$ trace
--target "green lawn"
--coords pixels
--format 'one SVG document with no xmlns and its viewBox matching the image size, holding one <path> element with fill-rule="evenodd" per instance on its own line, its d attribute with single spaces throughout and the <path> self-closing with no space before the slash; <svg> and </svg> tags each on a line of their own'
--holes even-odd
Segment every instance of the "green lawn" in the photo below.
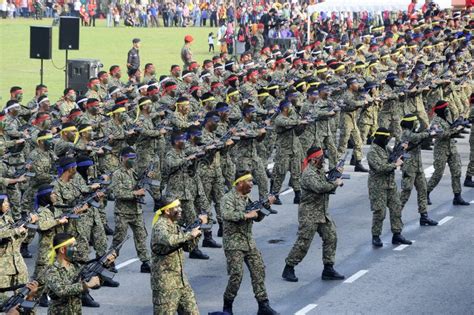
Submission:
<svg viewBox="0 0 474 315">
<path fill-rule="evenodd" d="M 161 74 L 168 74 L 171 64 L 182 64 L 180 57 L 180 50 L 183 44 L 183 39 L 186 34 L 191 34 L 195 39 L 192 50 L 196 60 L 201 63 L 204 59 L 211 58 L 213 54 L 207 53 L 207 35 L 212 31 L 216 34 L 218 29 L 203 28 L 129 28 L 122 26 L 118 28 L 107 28 L 105 20 L 97 20 L 97 27 L 80 27 L 80 50 L 69 52 L 69 58 L 92 58 L 99 59 L 104 65 L 104 70 L 108 71 L 109 67 L 114 64 L 120 65 L 122 69 L 126 69 L 126 55 L 131 46 L 132 38 L 139 37 L 142 41 L 140 52 L 142 68 L 147 61 L 154 63 L 157 70 L 157 77 Z M 24 103 L 33 98 L 35 85 L 40 82 L 40 59 L 29 59 L 29 25 L 51 25 L 51 19 L 45 19 L 38 21 L 31 19 L 20 19 L 8 20 L 0 19 L 0 106 L 3 107 L 9 98 L 9 88 L 17 84 L 24 89 Z M 53 27 L 53 47 L 52 60 L 44 60 L 44 83 L 48 86 L 50 99 L 57 100 L 62 94 L 64 87 L 64 79 L 65 51 L 58 50 L 58 27 Z M 125 76 L 127 71 L 122 71 Z M 216 46 L 216 50 L 220 47 Z"/>
</svg>

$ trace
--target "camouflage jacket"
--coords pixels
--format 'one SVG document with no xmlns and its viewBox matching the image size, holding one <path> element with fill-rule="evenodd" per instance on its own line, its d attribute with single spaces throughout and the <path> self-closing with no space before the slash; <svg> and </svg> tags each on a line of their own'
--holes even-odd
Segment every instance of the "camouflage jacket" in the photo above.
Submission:
<svg viewBox="0 0 474 315">
<path fill-rule="evenodd" d="M 395 163 L 388 163 L 389 152 L 385 149 L 374 143 L 373 142 L 367 155 L 367 160 L 370 168 L 369 173 L 368 181 L 369 191 L 373 188 L 375 190 L 393 189 L 396 188 L 395 177 L 395 173 L 396 167 Z"/>
<path fill-rule="evenodd" d="M 297 115 L 289 115 L 288 117 L 280 113 L 276 118 L 274 123 L 275 125 L 275 130 L 277 134 L 278 147 L 281 154 L 299 154 L 301 151 L 301 145 L 298 137 L 295 132 L 295 128 L 292 126 L 296 126 L 300 124 L 300 120 Z"/>
<path fill-rule="evenodd" d="M 194 198 L 190 190 L 185 188 L 192 186 L 193 185 L 192 180 L 188 172 L 188 167 L 189 163 L 185 158 L 186 154 L 184 151 L 178 152 L 176 149 L 172 148 L 166 153 L 163 167 L 163 171 L 165 176 L 168 180 L 166 194 L 170 193 L 177 198 L 183 200 L 193 200 Z"/>
<path fill-rule="evenodd" d="M 450 129 L 450 123 L 443 119 L 438 116 L 435 116 L 430 124 L 434 125 L 436 124 L 444 131 L 435 138 L 434 146 L 434 150 L 435 154 L 440 153 L 446 153 L 444 154 L 452 153 L 457 153 L 456 146 L 456 141 L 454 138 L 450 137 L 458 132 L 454 129 Z"/>
<path fill-rule="evenodd" d="M 403 173 L 413 174 L 418 173 L 423 173 L 423 165 L 421 157 L 421 144 L 423 140 L 429 137 L 429 133 L 426 131 L 418 132 L 414 132 L 407 129 L 403 129 L 401 137 L 401 143 L 408 142 L 408 150 L 409 158 L 405 159 L 402 168 Z"/>
<path fill-rule="evenodd" d="M 164 291 L 176 289 L 189 285 L 189 283 L 184 271 L 184 258 L 183 251 L 190 251 L 197 243 L 198 238 L 193 238 L 190 232 L 183 232 L 177 224 L 162 216 L 161 215 L 153 227 L 151 238 L 152 263 L 151 284 L 153 291 Z"/>
<path fill-rule="evenodd" d="M 138 177 L 133 169 L 126 169 L 122 166 L 113 173 L 112 178 L 112 190 L 115 197 L 115 205 L 114 212 L 117 214 L 138 214 L 142 212 L 142 208 L 138 202 L 136 197 L 133 193 L 134 190 L 137 190 L 137 185 Z"/>
<path fill-rule="evenodd" d="M 54 161 L 54 156 L 53 152 L 41 150 L 40 148 L 36 148 L 30 152 L 28 158 L 31 162 L 31 172 L 35 173 L 35 175 L 30 181 L 30 186 L 37 187 L 43 184 L 48 184 L 52 182 L 53 178 L 51 174 Z"/>
<path fill-rule="evenodd" d="M 51 303 L 48 309 L 48 314 L 55 315 L 78 315 L 82 314 L 81 295 L 84 289 L 82 284 L 75 280 L 79 272 L 79 266 L 72 264 L 67 267 L 61 266 L 58 261 L 55 261 L 52 266 L 48 269 L 46 287 L 51 298 Z"/>
<path fill-rule="evenodd" d="M 12 218 L 9 214 L 2 214 L 0 217 L 0 273 L 0 288 L 9 288 L 12 284 L 9 277 L 17 275 L 19 277 L 19 281 L 26 281 L 28 276 L 26 265 L 20 253 L 20 247 L 27 234 L 26 232 L 20 233 L 18 228 L 13 229 L 11 226 L 14 222 Z"/>
<path fill-rule="evenodd" d="M 338 186 L 335 184 L 327 181 L 324 168 L 319 169 L 310 163 L 303 172 L 300 180 L 302 189 L 301 202 L 299 206 L 298 213 L 299 222 L 308 222 L 312 224 L 317 223 L 325 223 L 327 218 L 329 218 L 328 207 L 330 193 Z"/>
<path fill-rule="evenodd" d="M 263 216 L 259 214 L 258 218 L 252 219 L 245 219 L 246 207 L 250 200 L 247 195 L 244 196 L 237 192 L 237 191 L 234 187 L 232 190 L 225 194 L 221 201 L 222 209 L 221 208 L 223 223 L 223 246 L 224 250 L 235 250 L 248 251 L 256 248 L 255 240 L 253 239 L 252 232 L 253 221 L 260 222 L 263 218 Z"/>
</svg>

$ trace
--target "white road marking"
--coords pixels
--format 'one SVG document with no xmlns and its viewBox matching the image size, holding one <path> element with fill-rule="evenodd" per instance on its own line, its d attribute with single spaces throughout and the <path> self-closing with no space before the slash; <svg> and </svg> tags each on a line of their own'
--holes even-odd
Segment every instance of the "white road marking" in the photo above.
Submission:
<svg viewBox="0 0 474 315">
<path fill-rule="evenodd" d="M 434 170 L 434 166 L 430 166 L 424 170 L 425 177 L 427 178 L 431 178 L 432 174 L 433 176 Z"/>
<path fill-rule="evenodd" d="M 140 258 L 134 258 L 130 259 L 117 265 L 116 268 L 116 269 L 120 269 L 133 263 L 140 260 L 138 259 Z"/>
<path fill-rule="evenodd" d="M 453 216 L 447 216 L 445 217 L 438 222 L 439 227 L 441 225 L 442 225 L 447 222 L 451 220 L 452 218 L 453 220 Z"/>
<path fill-rule="evenodd" d="M 474 202 L 474 200 L 472 200 L 468 203 L 473 204 Z"/>
<path fill-rule="evenodd" d="M 295 313 L 293 314 L 296 315 L 304 315 L 306 314 L 313 309 L 317 307 L 317 304 L 308 304 L 308 305 L 301 309 Z"/>
<path fill-rule="evenodd" d="M 361 277 L 369 271 L 367 270 L 361 270 L 359 271 L 350 277 L 346 280 L 345 279 L 344 283 L 352 283 L 357 280 L 357 279 Z"/>
<path fill-rule="evenodd" d="M 411 245 L 401 244 L 403 245 L 400 245 L 393 249 L 395 251 L 400 251 L 404 249 L 409 246 Z"/>
<path fill-rule="evenodd" d="M 293 193 L 293 188 L 289 188 L 287 189 L 278 195 L 281 196 L 291 193 L 292 191 Z"/>
</svg>

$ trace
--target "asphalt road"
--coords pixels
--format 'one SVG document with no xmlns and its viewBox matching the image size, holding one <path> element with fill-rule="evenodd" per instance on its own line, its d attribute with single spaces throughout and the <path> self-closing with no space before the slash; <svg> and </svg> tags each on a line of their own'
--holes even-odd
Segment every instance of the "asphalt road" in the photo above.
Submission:
<svg viewBox="0 0 474 315">
<path fill-rule="evenodd" d="M 253 233 L 266 265 L 266 284 L 271 305 L 282 314 L 474 314 L 474 229 L 473 206 L 453 207 L 449 170 L 445 170 L 445 176 L 432 194 L 433 205 L 429 209 L 430 217 L 444 223 L 436 227 L 419 227 L 415 191 L 403 211 L 404 235 L 415 242 L 412 246 L 398 247 L 391 245 L 391 233 L 387 216 L 382 237 L 384 248 L 374 249 L 371 245 L 371 215 L 367 192 L 367 174 L 355 173 L 350 165 L 345 170 L 352 176 L 330 201 L 330 212 L 337 226 L 338 242 L 336 269 L 346 276 L 346 281 L 323 282 L 320 277 L 322 269 L 320 237 L 316 236 L 307 257 L 295 270 L 300 282 L 290 283 L 282 280 L 281 275 L 285 259 L 295 240 L 297 227 L 297 207 L 292 204 L 293 192 L 282 196 L 283 206 L 274 206 L 279 212 L 254 225 Z M 140 273 L 132 240 L 125 244 L 117 261 L 119 272 L 115 278 L 121 285 L 117 288 L 103 288 L 92 292 L 93 297 L 102 305 L 99 309 L 84 308 L 84 314 L 152 314 L 152 303 L 149 275 Z M 227 281 L 225 258 L 222 249 L 203 249 L 211 258 L 207 261 L 185 259 L 186 271 L 197 297 L 199 308 L 202 314 L 222 310 L 222 297 Z M 256 314 L 257 304 L 253 296 L 248 271 L 246 270 L 239 294 L 234 303 L 234 314 Z M 463 167 L 463 179 L 469 159 L 469 146 L 467 137 L 457 141 Z M 422 151 L 426 176 L 431 176 L 433 155 L 432 151 Z M 153 217 L 150 199 L 144 213 L 148 231 Z M 463 198 L 474 203 L 474 190 L 464 187 Z M 33 272 L 33 259 L 27 259 L 29 270 Z M 108 217 L 113 223 L 112 210 L 109 206 Z M 46 314 L 46 308 L 38 308 L 38 314 Z M 398 184 L 401 172 L 397 171 Z M 30 247 L 35 250 L 36 243 Z"/>
</svg>

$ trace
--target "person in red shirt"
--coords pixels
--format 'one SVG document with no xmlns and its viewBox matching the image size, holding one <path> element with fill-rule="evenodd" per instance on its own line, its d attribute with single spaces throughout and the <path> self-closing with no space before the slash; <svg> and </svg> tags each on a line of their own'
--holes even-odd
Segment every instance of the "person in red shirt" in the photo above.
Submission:
<svg viewBox="0 0 474 315">
<path fill-rule="evenodd" d="M 415 11 L 415 7 L 417 3 L 417 0 L 411 0 L 411 3 L 409 4 L 407 12 L 408 16 L 411 16 Z"/>
</svg>

